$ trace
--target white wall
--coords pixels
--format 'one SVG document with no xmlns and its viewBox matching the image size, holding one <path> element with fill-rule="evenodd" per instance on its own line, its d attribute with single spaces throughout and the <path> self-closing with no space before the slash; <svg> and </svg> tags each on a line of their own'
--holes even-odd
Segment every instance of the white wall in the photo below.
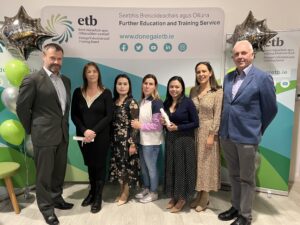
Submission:
<svg viewBox="0 0 300 225">
<path fill-rule="evenodd" d="M 300 0 L 294 0 L 283 1 L 275 0 L 254 0 L 250 1 L 230 0 L 150 0 L 87 0 L 84 1 L 80 0 L 51 0 L 6 0 L 8 1 L 1 0 L 0 15 L 0 21 L 3 21 L 5 16 L 11 17 L 16 15 L 19 7 L 23 5 L 30 16 L 35 18 L 39 18 L 41 9 L 45 6 L 51 5 L 66 6 L 81 6 L 116 7 L 143 7 L 147 8 L 156 7 L 161 7 L 166 8 L 173 7 L 177 8 L 184 7 L 218 7 L 223 9 L 225 13 L 225 33 L 232 33 L 236 25 L 241 23 L 246 17 L 249 11 L 252 10 L 254 17 L 260 20 L 263 19 L 267 19 L 267 24 L 270 29 L 275 30 L 300 30 L 300 15 L 299 11 L 300 5 Z M 296 102 L 295 118 L 294 137 L 292 154 L 291 159 L 291 171 L 290 180 L 296 179 L 300 180 L 300 149 L 300 141 L 298 141 L 300 126 L 299 122 L 300 102 Z M 300 86 L 300 79 L 297 80 Z M 299 72 L 298 70 L 298 78 L 300 78 Z"/>
</svg>

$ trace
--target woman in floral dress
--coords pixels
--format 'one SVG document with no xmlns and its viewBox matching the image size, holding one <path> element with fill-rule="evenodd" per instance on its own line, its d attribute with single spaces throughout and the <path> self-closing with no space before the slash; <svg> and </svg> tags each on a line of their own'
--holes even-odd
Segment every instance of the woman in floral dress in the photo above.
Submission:
<svg viewBox="0 0 300 225">
<path fill-rule="evenodd" d="M 112 125 L 112 153 L 110 171 L 110 181 L 113 181 L 117 180 L 120 184 L 120 194 L 116 199 L 117 205 L 122 205 L 127 202 L 129 195 L 129 188 L 139 186 L 139 170 L 140 172 L 139 163 L 139 159 L 137 150 L 137 146 L 139 134 L 137 129 L 132 128 L 130 123 L 132 119 L 137 119 L 139 115 L 139 109 L 138 104 L 132 96 L 131 82 L 128 76 L 124 74 L 121 74 L 116 77 L 114 84 L 114 111 Z"/>
</svg>

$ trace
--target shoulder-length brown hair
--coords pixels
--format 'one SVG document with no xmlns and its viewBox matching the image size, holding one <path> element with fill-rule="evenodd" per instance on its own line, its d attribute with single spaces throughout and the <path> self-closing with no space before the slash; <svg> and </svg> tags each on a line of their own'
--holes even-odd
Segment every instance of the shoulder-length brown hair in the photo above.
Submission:
<svg viewBox="0 0 300 225">
<path fill-rule="evenodd" d="M 98 74 L 98 88 L 99 86 L 100 90 L 103 90 L 104 88 L 102 82 L 100 70 L 98 66 L 95 62 L 90 62 L 86 64 L 85 63 L 85 67 L 84 65 L 82 76 L 83 80 L 83 85 L 82 89 L 85 94 L 86 91 L 88 86 L 88 82 L 86 77 L 86 73 L 89 66 L 92 66 L 97 70 Z"/>
</svg>

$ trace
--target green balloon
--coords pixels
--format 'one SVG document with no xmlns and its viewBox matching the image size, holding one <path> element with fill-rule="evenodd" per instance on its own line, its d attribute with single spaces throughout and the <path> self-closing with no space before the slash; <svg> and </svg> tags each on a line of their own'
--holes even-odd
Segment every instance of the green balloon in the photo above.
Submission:
<svg viewBox="0 0 300 225">
<path fill-rule="evenodd" d="M 3 122 L 0 127 L 0 133 L 2 138 L 7 142 L 14 145 L 20 145 L 24 139 L 25 135 L 25 131 L 23 127 L 19 121 L 10 119 Z"/>
<path fill-rule="evenodd" d="M 6 76 L 11 85 L 18 87 L 20 86 L 22 81 L 25 76 L 29 74 L 30 70 L 28 66 L 24 61 L 16 59 L 14 59 L 10 61 L 4 66 Z"/>
</svg>

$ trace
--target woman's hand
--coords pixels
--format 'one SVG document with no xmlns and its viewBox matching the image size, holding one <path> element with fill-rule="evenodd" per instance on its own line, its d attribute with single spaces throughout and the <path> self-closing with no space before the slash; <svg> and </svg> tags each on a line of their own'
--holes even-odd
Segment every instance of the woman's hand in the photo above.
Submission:
<svg viewBox="0 0 300 225">
<path fill-rule="evenodd" d="M 172 123 L 168 126 L 166 126 L 168 130 L 168 131 L 172 132 L 173 131 L 177 131 L 178 129 L 177 125 L 171 122 Z"/>
<path fill-rule="evenodd" d="M 92 140 L 96 137 L 96 133 L 92 130 L 88 129 L 84 132 L 84 140 L 82 140 L 86 143 L 88 143 L 92 142 Z"/>
<path fill-rule="evenodd" d="M 206 145 L 206 149 L 211 149 L 213 147 L 215 135 L 211 134 L 210 134 L 207 139 Z"/>
<path fill-rule="evenodd" d="M 129 154 L 130 156 L 137 153 L 137 149 L 135 144 L 131 144 L 129 147 Z"/>
<path fill-rule="evenodd" d="M 162 125 L 166 125 L 166 122 L 163 116 L 160 117 L 160 122 Z"/>
<path fill-rule="evenodd" d="M 132 128 L 136 129 L 140 129 L 141 128 L 141 124 L 138 119 L 135 119 L 131 121 L 131 124 Z"/>
<path fill-rule="evenodd" d="M 84 137 L 83 143 L 84 142 L 85 143 L 89 143 L 94 141 L 94 138 L 90 138 Z"/>
</svg>

